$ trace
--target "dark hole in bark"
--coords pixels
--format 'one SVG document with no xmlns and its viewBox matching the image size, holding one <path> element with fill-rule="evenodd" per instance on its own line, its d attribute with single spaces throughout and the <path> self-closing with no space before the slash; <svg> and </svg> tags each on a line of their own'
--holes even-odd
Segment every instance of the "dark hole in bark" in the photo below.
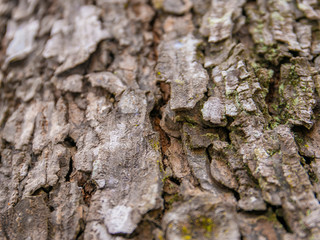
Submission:
<svg viewBox="0 0 320 240">
<path fill-rule="evenodd" d="M 162 162 L 166 156 L 165 154 L 167 150 L 170 145 L 170 139 L 163 129 L 160 126 L 160 122 L 162 118 L 162 114 L 160 109 L 166 102 L 161 98 L 158 103 L 156 103 L 153 109 L 150 113 L 150 120 L 154 131 L 155 131 L 159 133 L 160 141 L 160 148 L 162 156 Z M 164 170 L 165 168 L 166 167 L 164 163 Z"/>
<path fill-rule="evenodd" d="M 318 195 L 315 191 L 314 194 L 315 198 L 319 200 L 318 201 L 320 204 L 320 200 L 318 199 Z"/>
<path fill-rule="evenodd" d="M 310 165 L 313 160 L 313 158 L 311 157 L 303 156 L 304 159 L 306 164 Z"/>
<path fill-rule="evenodd" d="M 74 139 L 73 139 L 69 136 L 68 136 L 64 139 L 64 143 L 66 146 L 71 148 L 72 147 L 76 147 L 76 143 L 75 143 Z"/>
<path fill-rule="evenodd" d="M 32 152 L 31 151 L 30 157 L 31 155 L 31 162 L 33 163 L 37 162 L 37 158 L 38 156 Z"/>
<path fill-rule="evenodd" d="M 285 217 L 280 216 L 277 214 L 276 216 L 278 221 L 279 221 L 285 230 L 289 233 L 293 233 L 292 231 L 286 222 L 284 218 Z"/>
<path fill-rule="evenodd" d="M 169 178 L 170 180 L 171 181 L 179 186 L 181 184 L 181 180 L 175 177 L 172 176 Z"/>
<path fill-rule="evenodd" d="M 233 191 L 233 193 L 237 201 L 241 200 L 240 199 L 240 196 L 238 192 L 237 191 Z"/>
<path fill-rule="evenodd" d="M 81 240 L 84 239 L 84 232 L 86 224 L 85 223 L 83 219 L 80 219 L 79 224 L 80 228 L 77 234 L 75 239 L 77 240 Z"/>
<path fill-rule="evenodd" d="M 70 182 L 70 177 L 73 171 L 73 162 L 72 158 L 70 158 L 69 163 L 69 169 L 67 174 L 65 178 L 66 181 L 69 182 Z"/>
<path fill-rule="evenodd" d="M 292 229 L 290 228 L 285 219 L 283 213 L 283 209 L 281 207 L 271 206 L 273 211 L 274 213 L 275 211 L 276 217 L 279 222 L 288 233 L 293 233 Z"/>
<path fill-rule="evenodd" d="M 97 186 L 93 180 L 88 180 L 83 186 L 82 188 L 83 198 L 84 201 L 87 206 L 90 206 L 91 198 L 97 189 Z"/>
<path fill-rule="evenodd" d="M 51 186 L 45 186 L 47 187 L 42 187 L 36 190 L 32 195 L 33 196 L 41 195 L 42 192 L 43 194 L 43 192 L 47 194 L 48 194 L 52 191 L 53 187 Z"/>
<path fill-rule="evenodd" d="M 208 158 L 209 162 L 209 164 L 211 164 L 212 160 L 212 157 L 209 151 L 209 148 L 206 148 L 206 154 Z M 210 165 L 209 167 L 210 170 Z"/>
</svg>

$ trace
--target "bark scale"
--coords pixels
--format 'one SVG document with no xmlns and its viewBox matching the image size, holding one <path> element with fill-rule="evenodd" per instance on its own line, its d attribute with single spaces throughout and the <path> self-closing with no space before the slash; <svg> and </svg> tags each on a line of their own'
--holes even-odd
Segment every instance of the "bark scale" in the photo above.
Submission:
<svg viewBox="0 0 320 240">
<path fill-rule="evenodd" d="M 167 239 L 171 240 L 180 239 L 320 239 L 320 147 L 319 122 L 320 70 L 320 6 L 317 0 L 259 0 L 255 1 L 235 0 L 72 0 L 68 1 L 4 0 L 0 4 L 1 69 L 0 76 L 0 239 Z"/>
</svg>

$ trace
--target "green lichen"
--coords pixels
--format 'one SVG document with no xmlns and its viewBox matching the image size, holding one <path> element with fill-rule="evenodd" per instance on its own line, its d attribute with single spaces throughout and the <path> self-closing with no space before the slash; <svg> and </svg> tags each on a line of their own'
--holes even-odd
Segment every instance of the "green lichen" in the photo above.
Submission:
<svg viewBox="0 0 320 240">
<path fill-rule="evenodd" d="M 269 156 L 272 156 L 276 153 L 280 151 L 277 149 L 269 149 L 265 152 L 267 152 Z"/>
<path fill-rule="evenodd" d="M 200 230 L 204 235 L 205 237 L 209 239 L 212 237 L 212 233 L 214 229 L 216 226 L 211 218 L 210 218 L 206 216 L 200 216 L 195 219 L 190 219 L 190 222 L 187 224 L 182 226 L 181 229 L 182 239 L 193 239 L 192 233 Z"/>
<path fill-rule="evenodd" d="M 271 106 L 273 109 L 274 110 L 277 112 L 279 111 L 279 105 L 277 103 L 273 103 L 272 105 L 271 103 Z"/>
<path fill-rule="evenodd" d="M 158 239 L 161 240 L 165 240 L 161 233 L 158 234 Z"/>
<path fill-rule="evenodd" d="M 181 230 L 182 234 L 184 240 L 188 240 L 192 239 L 192 235 L 191 235 L 192 233 L 188 227 L 186 226 L 182 226 Z"/>
<path fill-rule="evenodd" d="M 220 139 L 218 134 L 211 133 L 207 133 L 202 136 L 204 136 L 208 138 L 213 141 L 214 140 L 219 140 Z"/>
<path fill-rule="evenodd" d="M 164 175 L 163 179 L 162 177 L 162 181 L 164 184 L 166 180 L 169 179 L 170 176 L 168 175 Z"/>
<path fill-rule="evenodd" d="M 189 126 L 194 127 L 195 127 L 195 125 L 199 124 L 197 123 L 198 122 L 188 116 L 184 116 L 184 120 L 186 121 Z"/>
<path fill-rule="evenodd" d="M 155 151 L 160 151 L 160 142 L 159 141 L 154 139 L 150 139 L 149 142 L 152 147 Z"/>
<path fill-rule="evenodd" d="M 278 223 L 278 221 L 276 213 L 275 213 L 271 211 L 269 211 L 265 217 L 265 215 L 261 215 L 257 218 L 258 220 L 259 222 L 259 220 L 268 221 L 272 223 Z"/>
<path fill-rule="evenodd" d="M 282 95 L 283 95 L 284 91 L 284 83 L 282 83 L 279 87 L 279 94 Z"/>
<path fill-rule="evenodd" d="M 161 160 L 157 160 L 157 165 L 158 163 L 160 173 L 164 173 L 164 168 L 163 164 Z"/>
<path fill-rule="evenodd" d="M 180 197 L 179 193 L 175 193 L 174 195 L 170 196 L 169 200 L 167 202 L 168 205 L 171 206 L 173 206 L 171 205 L 175 202 L 177 202 L 181 200 L 181 195 Z"/>
<path fill-rule="evenodd" d="M 176 117 L 175 115 L 174 121 L 177 122 L 183 122 L 184 120 L 184 119 L 181 115 L 177 115 Z"/>
<path fill-rule="evenodd" d="M 281 22 L 285 20 L 283 16 L 278 12 L 272 12 L 271 17 L 271 18 L 278 21 L 282 21 Z"/>
<path fill-rule="evenodd" d="M 160 10 L 163 6 L 163 0 L 153 0 L 152 2 L 155 9 Z"/>
<path fill-rule="evenodd" d="M 270 69 L 268 71 L 268 77 L 271 79 L 273 77 L 274 73 L 274 71 Z"/>
<path fill-rule="evenodd" d="M 259 49 L 259 51 L 266 52 L 268 51 L 269 47 L 265 45 L 261 45 Z"/>
<path fill-rule="evenodd" d="M 254 70 L 256 72 L 261 68 L 260 64 L 259 64 L 255 62 L 251 62 L 251 66 Z"/>
<path fill-rule="evenodd" d="M 299 84 L 298 78 L 299 80 L 299 77 L 295 70 L 296 66 L 295 68 L 295 65 L 292 65 L 290 68 L 289 77 L 290 75 L 292 85 L 297 86 L 298 82 Z"/>
<path fill-rule="evenodd" d="M 205 233 L 205 236 L 208 238 L 210 238 L 212 232 L 215 226 L 215 225 L 212 219 L 205 216 L 202 216 L 197 219 L 196 218 L 195 224 L 198 228 L 202 229 Z"/>
<path fill-rule="evenodd" d="M 309 209 L 308 208 L 306 215 L 309 216 L 311 214 L 311 210 Z"/>
<path fill-rule="evenodd" d="M 297 106 L 299 104 L 300 100 L 300 98 L 299 97 L 295 98 L 292 102 L 293 107 L 294 106 Z"/>
<path fill-rule="evenodd" d="M 274 116 L 272 120 L 270 121 L 269 126 L 271 130 L 275 129 L 276 127 L 280 125 L 282 121 L 281 120 L 278 116 Z"/>
<path fill-rule="evenodd" d="M 184 85 L 184 81 L 180 79 L 176 79 L 175 81 L 174 79 L 174 82 L 181 86 Z"/>
<path fill-rule="evenodd" d="M 280 52 L 278 46 L 276 47 L 271 47 L 273 46 L 269 47 L 267 53 L 266 51 L 265 59 L 269 61 L 270 62 L 274 62 L 276 58 L 277 59 L 279 56 Z"/>
</svg>

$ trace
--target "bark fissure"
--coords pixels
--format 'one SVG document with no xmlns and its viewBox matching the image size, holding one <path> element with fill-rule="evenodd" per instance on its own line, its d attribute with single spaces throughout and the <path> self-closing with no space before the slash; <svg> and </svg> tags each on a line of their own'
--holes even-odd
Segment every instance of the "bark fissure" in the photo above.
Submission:
<svg viewBox="0 0 320 240">
<path fill-rule="evenodd" d="M 13 1 L 5 0 L 0 3 L 0 148 L 0 182 L 4 187 L 0 189 L 0 239 L 119 239 L 186 239 L 317 239 L 320 235 L 320 132 L 319 110 L 320 94 L 320 30 L 318 24 L 320 17 L 320 4 L 311 0 L 292 1 L 200 0 L 92 0 Z"/>
</svg>

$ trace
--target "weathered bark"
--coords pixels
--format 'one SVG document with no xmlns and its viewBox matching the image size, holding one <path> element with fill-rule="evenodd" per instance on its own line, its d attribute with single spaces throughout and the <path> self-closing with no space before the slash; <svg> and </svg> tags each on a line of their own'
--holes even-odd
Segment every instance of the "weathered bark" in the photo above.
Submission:
<svg viewBox="0 0 320 240">
<path fill-rule="evenodd" d="M 1 69 L 0 76 L 0 239 L 186 239 L 320 239 L 320 121 L 319 117 L 320 83 L 320 3 L 314 0 L 151 0 L 49 0 L 3 0 L 0 4 Z"/>
</svg>

